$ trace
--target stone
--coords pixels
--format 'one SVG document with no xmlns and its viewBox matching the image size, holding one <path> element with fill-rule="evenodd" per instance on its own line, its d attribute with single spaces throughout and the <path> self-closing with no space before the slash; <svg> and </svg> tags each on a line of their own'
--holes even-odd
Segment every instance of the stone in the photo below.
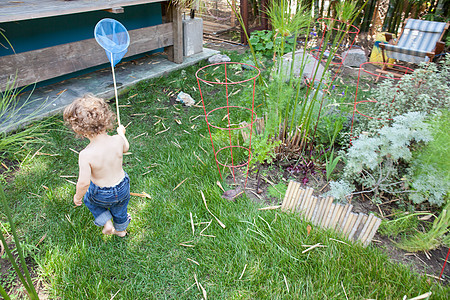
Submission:
<svg viewBox="0 0 450 300">
<path fill-rule="evenodd" d="M 323 76 L 325 72 L 325 68 L 310 54 L 306 53 L 302 50 L 295 51 L 294 58 L 293 75 L 299 78 L 301 73 L 303 78 L 308 78 L 312 79 L 317 69 L 317 71 L 315 79 L 318 80 Z M 292 52 L 285 54 L 282 58 L 282 69 L 283 77 L 287 81 L 290 75 L 292 63 Z"/>
<path fill-rule="evenodd" d="M 188 18 L 183 20 L 182 19 L 183 33 L 183 55 L 187 57 L 195 54 L 203 52 L 203 20 L 200 18 Z"/>
<path fill-rule="evenodd" d="M 223 62 L 229 62 L 232 60 L 227 55 L 217 54 L 212 56 L 208 59 L 208 61 L 211 65 L 212 64 Z"/>
<path fill-rule="evenodd" d="M 342 57 L 345 57 L 343 63 L 344 66 L 354 67 L 358 67 L 362 64 L 368 61 L 365 53 L 366 52 L 361 49 L 352 49 L 343 53 Z"/>
</svg>

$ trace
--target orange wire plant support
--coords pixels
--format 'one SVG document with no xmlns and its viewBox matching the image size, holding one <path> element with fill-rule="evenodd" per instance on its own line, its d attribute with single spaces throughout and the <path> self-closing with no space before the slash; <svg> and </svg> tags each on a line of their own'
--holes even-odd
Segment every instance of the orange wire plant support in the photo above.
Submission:
<svg viewBox="0 0 450 300">
<path fill-rule="evenodd" d="M 219 173 L 222 179 L 222 172 L 220 166 L 230 169 L 234 181 L 236 184 L 236 178 L 235 169 L 242 167 L 247 166 L 246 171 L 244 187 L 246 186 L 248 175 L 250 161 L 252 157 L 251 146 L 251 141 L 253 129 L 253 124 L 257 121 L 257 116 L 255 112 L 255 93 L 256 79 L 260 74 L 260 70 L 253 66 L 247 64 L 234 62 L 222 62 L 201 67 L 196 73 L 198 85 L 205 116 L 205 120 L 207 124 L 214 156 Z M 245 137 L 241 145 L 239 141 L 239 132 Z M 238 104 L 247 103 L 252 107 L 243 107 Z M 242 162 L 242 157 L 247 157 L 246 161 Z M 209 106 L 214 108 L 209 110 Z"/>
</svg>

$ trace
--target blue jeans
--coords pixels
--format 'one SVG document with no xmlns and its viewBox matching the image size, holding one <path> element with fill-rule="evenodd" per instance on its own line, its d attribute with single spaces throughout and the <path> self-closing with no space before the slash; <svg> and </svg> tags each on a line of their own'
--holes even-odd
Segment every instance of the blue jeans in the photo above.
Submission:
<svg viewBox="0 0 450 300">
<path fill-rule="evenodd" d="M 115 231 L 122 231 L 126 229 L 130 221 L 130 217 L 127 213 L 127 208 L 130 198 L 130 181 L 127 173 L 125 173 L 124 179 L 117 185 L 113 187 L 99 187 L 92 182 L 91 183 L 84 197 L 84 203 L 94 216 L 94 224 L 98 226 L 104 226 L 108 220 L 113 219 Z"/>
</svg>

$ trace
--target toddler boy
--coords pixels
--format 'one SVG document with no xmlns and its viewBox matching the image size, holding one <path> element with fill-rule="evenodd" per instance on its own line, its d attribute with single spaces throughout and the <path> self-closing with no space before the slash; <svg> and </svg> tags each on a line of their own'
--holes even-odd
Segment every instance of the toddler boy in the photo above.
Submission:
<svg viewBox="0 0 450 300">
<path fill-rule="evenodd" d="M 126 229 L 131 219 L 127 213 L 127 207 L 130 197 L 130 183 L 128 175 L 122 168 L 123 154 L 129 150 L 129 144 L 125 134 L 125 128 L 121 124 L 117 129 L 118 135 L 111 136 L 107 134 L 107 130 L 112 129 L 115 116 L 108 104 L 102 99 L 88 94 L 81 98 L 77 99 L 64 110 L 64 120 L 78 136 L 88 138 L 90 142 L 87 147 L 79 153 L 79 174 L 74 200 L 75 205 L 80 206 L 83 201 L 95 218 L 94 225 L 103 226 L 103 234 L 114 234 L 121 237 L 127 235 Z"/>
</svg>

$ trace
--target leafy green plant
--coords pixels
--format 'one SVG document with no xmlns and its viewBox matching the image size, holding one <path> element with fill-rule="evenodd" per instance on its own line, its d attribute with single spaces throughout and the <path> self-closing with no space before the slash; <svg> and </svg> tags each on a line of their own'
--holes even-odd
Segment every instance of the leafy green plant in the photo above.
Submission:
<svg viewBox="0 0 450 300">
<path fill-rule="evenodd" d="M 272 31 L 266 30 L 263 30 L 259 31 L 255 31 L 251 33 L 249 41 L 253 46 L 256 52 L 259 53 L 270 56 L 273 52 L 274 45 L 273 40 L 273 35 Z"/>
<path fill-rule="evenodd" d="M 319 68 L 314 69 L 305 88 L 304 85 L 303 70 L 300 71 L 299 77 L 294 79 L 293 68 L 296 59 L 301 60 L 300 65 L 304 65 L 306 61 L 312 59 L 303 52 L 303 55 L 293 55 L 291 65 L 290 73 L 287 80 L 283 75 L 284 73 L 283 68 L 288 66 L 279 56 L 277 74 L 273 76 L 274 80 L 271 84 L 273 88 L 269 86 L 268 93 L 274 100 L 268 102 L 269 109 L 270 113 L 269 118 L 275 118 L 276 124 L 275 131 L 269 134 L 282 141 L 285 147 L 281 148 L 283 156 L 289 156 L 293 153 L 302 153 L 309 145 L 310 151 L 317 134 L 317 128 L 321 120 L 324 115 L 322 111 L 328 101 L 328 90 L 331 86 L 333 79 L 330 73 L 327 71 L 331 65 L 332 60 L 350 29 L 349 24 L 343 23 L 343 28 L 337 32 L 327 31 L 322 42 L 325 45 L 331 44 L 330 53 L 326 55 L 326 47 L 322 47 L 321 51 L 317 54 L 318 60 L 324 62 L 323 72 L 318 72 Z M 301 24 L 300 27 L 296 32 L 304 34 L 306 39 L 305 44 L 307 44 L 310 37 L 310 30 L 314 23 L 309 14 L 308 9 L 302 8 L 296 12 L 302 16 L 297 22 L 291 22 L 294 24 Z M 286 25 L 281 22 L 282 18 L 278 16 L 276 24 L 280 27 L 280 32 L 291 32 L 290 25 Z M 337 25 L 337 21 L 329 21 L 327 25 L 330 29 Z M 352 6 L 351 11 L 355 13 L 355 7 Z M 284 23 L 289 23 L 286 17 Z M 277 14 L 283 16 L 283 13 Z"/>
<path fill-rule="evenodd" d="M 14 271 L 14 269 L 10 268 L 4 272 L 0 281 L 0 294 L 3 298 L 4 299 L 10 299 L 5 290 L 11 290 L 11 288 L 13 288 L 16 281 L 16 275 Z"/>
<path fill-rule="evenodd" d="M 341 155 L 334 156 L 335 151 L 335 147 L 334 147 L 336 139 L 338 135 L 343 128 L 344 118 L 333 118 L 327 117 L 329 118 L 325 118 L 327 124 L 326 128 L 326 132 L 328 139 L 329 145 L 327 149 L 323 149 L 325 161 L 326 178 L 328 182 L 331 178 L 331 176 L 340 160 L 343 158 Z"/>
<path fill-rule="evenodd" d="M 450 107 L 450 90 L 448 84 L 448 79 L 450 76 L 450 55 L 446 55 L 442 62 L 436 63 L 423 64 L 411 74 L 403 76 L 402 80 L 387 79 L 378 84 L 376 88 L 372 89 L 368 98 L 376 101 L 361 110 L 367 115 L 371 116 L 371 118 L 362 118 L 355 125 L 354 135 L 358 136 L 361 132 L 365 131 L 373 133 L 377 131 L 381 127 L 390 125 L 393 121 L 393 117 L 404 114 L 408 112 L 419 111 L 424 112 L 430 115 L 434 115 L 442 109 Z"/>
<path fill-rule="evenodd" d="M 249 40 L 252 44 L 256 52 L 264 55 L 269 57 L 273 56 L 274 50 L 281 47 L 282 39 L 283 38 L 274 36 L 273 32 L 268 30 L 263 30 L 257 31 L 252 32 Z M 285 52 L 292 52 L 294 43 L 293 39 L 286 39 L 284 47 Z"/>
<path fill-rule="evenodd" d="M 11 232 L 14 239 L 15 244 L 18 251 L 18 257 L 19 257 L 23 272 L 20 270 L 15 260 L 15 259 L 7 245 L 6 240 L 2 232 L 0 235 L 0 240 L 5 246 L 5 251 L 19 279 L 25 288 L 27 292 L 30 299 L 39 299 L 39 298 L 35 289 L 32 282 L 21 246 L 14 223 L 10 209 L 7 202 L 5 194 L 4 193 L 3 186 L 0 182 L 0 202 L 4 209 L 2 209 L 5 213 L 11 228 Z M 10 299 L 5 290 L 0 285 L 0 293 L 4 299 Z"/>
<path fill-rule="evenodd" d="M 284 63 L 283 55 L 288 51 L 289 40 L 292 36 L 294 42 L 293 49 L 297 48 L 297 40 L 299 36 L 305 36 L 305 45 L 309 43 L 311 29 L 314 25 L 313 15 L 310 10 L 314 8 L 301 2 L 286 0 L 272 1 L 267 11 L 272 25 L 275 39 L 280 39 L 281 43 L 269 43 L 269 32 L 257 33 L 252 40 L 258 43 L 258 49 L 267 50 L 267 46 L 261 46 L 268 43 L 269 49 L 273 47 L 274 67 L 270 82 L 266 82 L 260 77 L 259 81 L 264 97 L 264 112 L 267 118 L 265 130 L 267 139 L 281 141 L 282 147 L 273 148 L 283 157 L 298 157 L 314 139 L 317 125 L 321 116 L 321 110 L 324 104 L 323 90 L 331 83 L 330 75 L 326 72 L 319 78 L 317 68 L 312 76 L 313 87 L 317 82 L 317 87 L 304 89 L 304 79 L 302 73 L 294 75 L 294 69 L 295 61 L 300 59 L 304 65 L 307 58 L 305 50 L 302 56 L 292 55 L 291 60 L 288 64 Z M 324 69 L 328 69 L 335 54 L 350 29 L 349 25 L 343 22 L 343 27 L 336 35 L 329 31 L 323 41 L 325 45 L 332 44 L 332 50 L 329 55 L 325 55 L 325 46 L 317 58 L 321 61 L 326 61 Z M 357 15 L 361 10 L 357 11 L 355 5 L 347 2 L 339 8 L 341 17 L 349 18 L 353 15 Z M 257 51 L 250 38 L 249 46 L 257 67 L 259 66 L 256 55 Z M 241 16 L 234 10 L 241 25 L 243 24 Z M 288 67 L 290 63 L 290 71 L 287 75 L 283 69 Z M 332 27 L 335 25 L 333 21 L 326 26 Z M 267 43 L 259 43 L 261 39 Z"/>
<path fill-rule="evenodd" d="M 331 178 L 331 176 L 340 160 L 342 159 L 342 156 L 338 155 L 339 156 L 334 157 L 334 149 L 332 149 L 330 154 L 329 157 L 325 154 L 326 163 L 325 168 L 326 166 L 326 178 L 328 182 Z"/>
<path fill-rule="evenodd" d="M 264 135 L 260 135 L 252 138 L 252 152 L 253 156 L 250 162 L 250 167 L 257 165 L 261 165 L 266 163 L 271 164 L 276 157 L 276 153 L 274 149 L 282 143 L 279 141 L 274 141 L 268 140 Z"/>
</svg>

